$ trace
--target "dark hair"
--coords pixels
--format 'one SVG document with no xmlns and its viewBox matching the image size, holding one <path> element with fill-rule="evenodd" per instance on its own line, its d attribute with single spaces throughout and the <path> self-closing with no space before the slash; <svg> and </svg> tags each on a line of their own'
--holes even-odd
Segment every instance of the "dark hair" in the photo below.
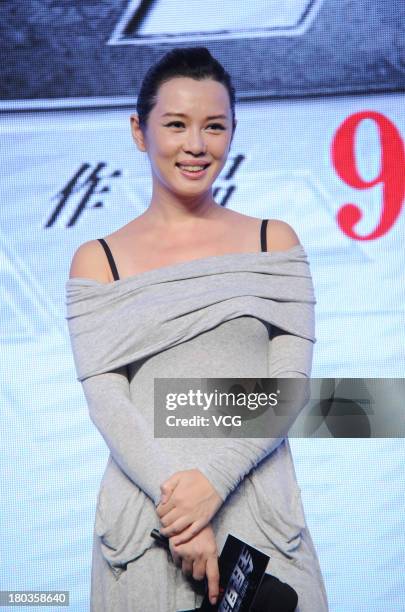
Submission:
<svg viewBox="0 0 405 612">
<path fill-rule="evenodd" d="M 212 79 L 223 84 L 228 91 L 232 115 L 233 129 L 235 125 L 235 90 L 232 85 L 230 75 L 218 61 L 211 54 L 206 47 L 188 47 L 186 48 L 175 48 L 166 53 L 159 61 L 151 66 L 144 77 L 137 99 L 136 108 L 141 128 L 146 128 L 147 121 L 150 113 L 156 103 L 158 89 L 165 82 L 176 77 L 189 77 L 196 80 Z"/>
</svg>

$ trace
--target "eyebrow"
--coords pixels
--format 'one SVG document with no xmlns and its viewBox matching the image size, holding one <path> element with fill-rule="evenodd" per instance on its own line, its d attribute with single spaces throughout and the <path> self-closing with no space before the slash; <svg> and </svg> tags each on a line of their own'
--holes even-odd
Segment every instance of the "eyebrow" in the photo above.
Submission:
<svg viewBox="0 0 405 612">
<path fill-rule="evenodd" d="M 188 116 L 187 115 L 183 113 L 178 113 L 168 112 L 161 115 L 162 117 L 171 116 L 176 116 L 185 118 Z M 206 120 L 220 119 L 224 119 L 226 120 L 229 118 L 225 115 L 221 114 L 217 115 L 211 116 L 206 117 Z"/>
</svg>

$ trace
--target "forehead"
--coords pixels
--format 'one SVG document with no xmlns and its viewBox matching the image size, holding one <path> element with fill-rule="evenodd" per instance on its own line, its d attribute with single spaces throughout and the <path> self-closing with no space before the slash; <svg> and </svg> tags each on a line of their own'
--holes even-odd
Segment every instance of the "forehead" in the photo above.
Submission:
<svg viewBox="0 0 405 612">
<path fill-rule="evenodd" d="M 160 114 L 168 111 L 177 112 L 186 112 L 190 110 L 205 112 L 220 112 L 227 113 L 230 108 L 230 104 L 228 92 L 225 86 L 221 83 L 212 79 L 196 80 L 186 77 L 175 77 L 164 83 L 159 87 L 156 100 L 155 111 Z"/>
</svg>

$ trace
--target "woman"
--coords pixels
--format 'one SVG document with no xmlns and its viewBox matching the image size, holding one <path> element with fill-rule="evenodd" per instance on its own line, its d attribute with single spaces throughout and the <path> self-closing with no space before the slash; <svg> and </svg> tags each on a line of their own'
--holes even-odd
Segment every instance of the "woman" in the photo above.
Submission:
<svg viewBox="0 0 405 612">
<path fill-rule="evenodd" d="M 77 371 L 88 402 L 90 416 L 108 444 L 110 455 L 97 500 L 92 569 L 91 609 L 95 611 L 176 611 L 194 609 L 201 604 L 206 576 L 211 603 L 217 602 L 219 577 L 217 557 L 229 532 L 270 554 L 268 573 L 291 585 L 298 594 L 299 612 L 324 612 L 328 605 L 316 554 L 305 521 L 286 431 L 275 431 L 273 438 L 237 439 L 160 439 L 153 436 L 153 385 L 155 377 L 309 377 L 312 363 L 314 298 L 306 256 L 294 230 L 283 221 L 257 219 L 219 206 L 212 197 L 212 185 L 226 163 L 236 126 L 234 90 L 228 74 L 205 48 L 173 49 L 146 73 L 137 101 L 137 113 L 131 115 L 132 134 L 138 149 L 149 157 L 153 187 L 151 201 L 144 213 L 103 239 L 87 241 L 74 253 L 67 288 L 68 321 Z M 272 598 L 270 576 L 256 598 L 253 610 L 277 609 Z M 169 538 L 170 554 L 152 540 L 149 533 L 155 527 Z"/>
</svg>

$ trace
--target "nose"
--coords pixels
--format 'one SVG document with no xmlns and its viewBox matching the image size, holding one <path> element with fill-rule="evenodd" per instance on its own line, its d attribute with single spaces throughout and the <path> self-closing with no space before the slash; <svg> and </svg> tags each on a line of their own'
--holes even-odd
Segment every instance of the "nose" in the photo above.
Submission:
<svg viewBox="0 0 405 612">
<path fill-rule="evenodd" d="M 185 153 L 190 153 L 194 155 L 204 154 L 206 151 L 206 143 L 203 135 L 198 127 L 193 128 L 189 127 L 191 128 L 186 132 L 186 137 L 183 148 Z"/>
</svg>

